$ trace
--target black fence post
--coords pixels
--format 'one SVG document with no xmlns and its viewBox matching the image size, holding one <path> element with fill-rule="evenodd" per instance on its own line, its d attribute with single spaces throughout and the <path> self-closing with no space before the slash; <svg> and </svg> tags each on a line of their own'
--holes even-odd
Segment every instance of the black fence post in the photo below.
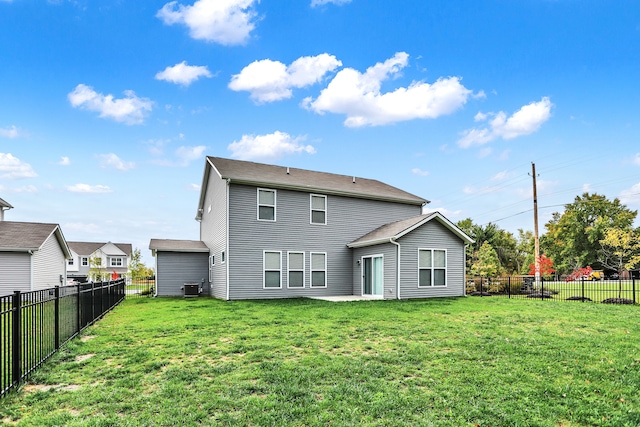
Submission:
<svg viewBox="0 0 640 427">
<path fill-rule="evenodd" d="M 483 278 L 484 277 L 480 276 L 480 296 L 483 297 Z"/>
<path fill-rule="evenodd" d="M 81 324 L 82 320 L 81 309 L 81 283 L 76 284 L 77 290 L 77 314 L 76 312 L 77 318 L 77 331 L 75 332 L 79 333 L 82 329 Z"/>
<path fill-rule="evenodd" d="M 54 342 L 55 350 L 59 350 L 60 332 L 60 313 L 59 309 L 60 287 L 56 285 L 54 293 L 55 297 L 54 306 Z"/>
<path fill-rule="evenodd" d="M 13 310 L 12 323 L 12 382 L 14 386 L 17 386 L 20 381 L 21 375 L 22 354 L 21 313 L 21 291 L 14 291 L 12 305 Z"/>
<path fill-rule="evenodd" d="M 508 282 L 507 286 L 508 292 L 508 296 L 510 299 L 511 295 L 511 276 L 508 276 Z"/>
<path fill-rule="evenodd" d="M 635 281 L 635 277 L 632 277 L 632 286 L 633 302 L 635 305 L 636 301 L 636 290 Z"/>
<path fill-rule="evenodd" d="M 544 292 L 544 277 L 540 277 L 541 289 L 541 298 L 543 301 L 545 297 Z"/>
<path fill-rule="evenodd" d="M 584 277 L 581 277 L 581 292 L 582 302 L 585 302 L 585 292 L 584 281 Z"/>
<path fill-rule="evenodd" d="M 91 323 L 95 317 L 95 307 L 94 309 L 95 303 L 95 284 L 93 281 L 91 284 Z"/>
</svg>

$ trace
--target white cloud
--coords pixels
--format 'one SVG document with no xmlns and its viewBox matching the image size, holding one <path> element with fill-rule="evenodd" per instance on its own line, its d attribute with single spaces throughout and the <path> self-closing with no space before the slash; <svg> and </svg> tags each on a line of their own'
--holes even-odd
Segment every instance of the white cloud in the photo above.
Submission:
<svg viewBox="0 0 640 427">
<path fill-rule="evenodd" d="M 37 187 L 33 185 L 29 185 L 18 187 L 12 187 L 14 188 L 7 187 L 0 185 L 0 192 L 7 193 L 37 193 L 38 191 Z"/>
<path fill-rule="evenodd" d="M 58 164 L 62 166 L 67 166 L 71 164 L 70 158 L 63 155 L 58 163 Z"/>
<path fill-rule="evenodd" d="M 621 191 L 619 198 L 621 203 L 625 204 L 640 205 L 640 183 L 637 183 L 630 188 Z"/>
<path fill-rule="evenodd" d="M 389 78 L 399 76 L 401 71 L 408 63 L 408 54 L 399 51 L 394 57 L 370 67 L 363 73 L 351 68 L 342 69 L 315 100 L 308 98 L 303 101 L 303 106 L 319 114 L 327 112 L 346 115 L 345 125 L 349 127 L 372 126 L 384 125 L 409 120 L 434 118 L 454 112 L 465 104 L 471 92 L 462 85 L 458 77 L 441 78 L 431 84 L 424 82 L 413 82 L 407 87 L 401 87 L 391 92 L 381 93 L 381 83 Z"/>
<path fill-rule="evenodd" d="M 255 61 L 242 69 L 240 73 L 233 76 L 228 86 L 235 91 L 249 91 L 252 99 L 259 103 L 276 101 L 290 98 L 292 94 L 292 88 L 300 88 L 311 85 L 320 81 L 324 75 L 342 65 L 341 61 L 337 60 L 335 56 L 325 53 L 315 56 L 300 57 L 288 66 L 280 62 L 267 59 Z"/>
<path fill-rule="evenodd" d="M 26 163 L 15 157 L 10 153 L 0 153 L 0 179 L 10 179 L 33 178 L 38 176 L 30 164 Z"/>
<path fill-rule="evenodd" d="M 498 186 L 487 186 L 479 188 L 478 188 L 474 186 L 465 186 L 462 190 L 464 194 L 470 195 L 474 195 L 479 194 L 479 195 L 486 194 L 498 191 L 498 190 L 502 188 Z"/>
<path fill-rule="evenodd" d="M 193 191 L 199 192 L 201 190 L 201 186 L 200 184 L 190 183 L 192 184 L 188 184 L 187 187 L 188 190 Z"/>
<path fill-rule="evenodd" d="M 524 106 L 508 118 L 505 112 L 501 111 L 497 113 L 477 113 L 474 119 L 476 121 L 488 121 L 488 127 L 469 129 L 463 132 L 462 137 L 458 142 L 458 145 L 463 148 L 468 148 L 474 145 L 482 145 L 499 138 L 507 140 L 530 134 L 536 131 L 550 118 L 553 105 L 548 97 L 544 97 L 538 102 L 533 102 Z"/>
<path fill-rule="evenodd" d="M 311 7 L 315 7 L 324 5 L 329 4 L 341 5 L 346 4 L 351 2 L 351 0 L 312 0 L 311 3 Z"/>
<path fill-rule="evenodd" d="M 314 146 L 300 144 L 306 137 L 298 137 L 294 138 L 285 132 L 275 131 L 274 133 L 265 135 L 243 135 L 240 141 L 235 141 L 228 146 L 228 150 L 232 152 L 232 157 L 244 160 L 269 159 L 275 159 L 280 158 L 285 155 L 304 152 L 312 155 L 316 152 Z"/>
<path fill-rule="evenodd" d="M 7 128 L 0 128 L 0 137 L 3 137 L 13 139 L 22 136 L 22 132 L 14 125 Z"/>
<path fill-rule="evenodd" d="M 429 171 L 425 171 L 420 169 L 421 168 L 413 168 L 411 171 L 413 174 L 421 176 L 427 176 L 429 175 Z"/>
<path fill-rule="evenodd" d="M 109 193 L 114 192 L 108 186 L 100 185 L 93 185 L 95 186 L 79 183 L 74 185 L 66 187 L 68 191 L 76 193 L 91 193 L 96 194 Z"/>
<path fill-rule="evenodd" d="M 252 9 L 253 4 L 260 0 L 196 0 L 193 5 L 183 5 L 173 1 L 166 4 L 156 14 L 166 25 L 181 24 L 187 25 L 191 38 L 227 45 L 245 44 L 255 26 L 256 13 Z"/>
<path fill-rule="evenodd" d="M 202 158 L 207 147 L 205 146 L 180 146 L 175 152 L 175 154 L 180 160 L 179 164 L 182 166 L 186 166 L 192 162 L 201 158 Z"/>
<path fill-rule="evenodd" d="M 512 174 L 508 173 L 510 172 L 506 170 L 498 173 L 491 177 L 490 180 L 495 181 L 501 181 L 506 179 L 512 176 Z"/>
<path fill-rule="evenodd" d="M 89 111 L 98 112 L 100 118 L 108 118 L 131 125 L 143 123 L 147 113 L 151 111 L 153 106 L 153 102 L 147 98 L 138 98 L 133 91 L 129 90 L 124 92 L 126 98 L 114 99 L 113 94 L 105 95 L 95 92 L 92 87 L 80 83 L 73 91 L 68 94 L 68 98 L 72 106 L 76 108 L 81 108 Z"/>
<path fill-rule="evenodd" d="M 162 80 L 177 84 L 184 86 L 188 86 L 201 77 L 212 77 L 211 73 L 206 66 L 193 66 L 187 65 L 186 61 L 182 61 L 181 63 L 171 66 L 166 67 L 164 71 L 156 73 L 155 77 L 158 80 Z"/>
<path fill-rule="evenodd" d="M 634 159 L 633 157 L 633 162 L 635 165 L 639 165 L 640 167 L 640 153 L 636 153 Z"/>
<path fill-rule="evenodd" d="M 103 168 L 114 168 L 121 171 L 126 171 L 135 167 L 135 162 L 127 162 L 120 159 L 117 155 L 113 153 L 107 154 L 102 154 L 98 156 L 100 160 L 100 166 Z"/>
</svg>

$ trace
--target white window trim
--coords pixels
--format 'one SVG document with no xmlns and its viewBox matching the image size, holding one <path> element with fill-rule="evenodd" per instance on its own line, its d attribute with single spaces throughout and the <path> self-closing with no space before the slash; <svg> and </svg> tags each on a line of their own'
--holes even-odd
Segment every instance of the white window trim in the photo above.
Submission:
<svg viewBox="0 0 640 427">
<path fill-rule="evenodd" d="M 89 266 L 89 258 L 87 257 L 81 257 L 80 264 L 82 266 Z"/>
<path fill-rule="evenodd" d="M 306 286 L 306 259 L 304 251 L 287 251 L 287 289 L 304 289 Z M 303 287 L 296 287 L 298 286 L 291 287 L 289 283 L 290 283 L 290 277 L 289 273 L 293 271 L 294 272 L 303 272 Z M 291 269 L 290 264 L 290 254 L 302 254 L 303 258 L 303 264 L 302 269 Z"/>
<path fill-rule="evenodd" d="M 263 253 L 263 289 L 270 290 L 275 290 L 282 289 L 282 278 L 283 280 L 282 273 L 282 251 L 268 250 L 264 250 Z M 280 279 L 280 286 L 276 288 L 277 287 L 266 287 L 266 273 L 267 271 L 265 263 L 266 259 L 266 253 L 279 253 L 279 259 L 280 263 L 279 267 Z M 276 271 L 274 270 L 268 270 L 271 271 Z"/>
<path fill-rule="evenodd" d="M 273 189 L 263 188 L 258 187 L 256 194 L 257 200 L 256 198 L 257 204 L 256 217 L 258 221 L 271 222 L 276 222 L 277 218 L 277 190 Z M 273 206 L 264 204 L 260 205 L 260 191 L 269 191 L 274 193 L 274 202 Z M 274 211 L 274 220 L 266 219 L 260 219 L 260 206 L 264 206 L 273 207 Z"/>
<path fill-rule="evenodd" d="M 310 252 L 310 288 L 317 289 L 327 288 L 328 278 L 328 270 L 327 266 L 328 262 L 327 252 Z M 313 271 L 324 271 L 325 273 L 324 277 L 325 281 L 324 286 L 313 286 Z M 313 254 L 323 254 L 325 263 L 323 270 L 317 269 L 313 269 Z"/>
<path fill-rule="evenodd" d="M 424 289 L 437 288 L 444 288 L 448 287 L 448 256 L 447 249 L 441 248 L 418 248 L 417 271 L 417 280 L 418 288 Z M 420 268 L 420 251 L 431 251 L 432 263 L 432 267 L 426 268 Z M 445 268 L 433 266 L 434 262 L 434 257 L 433 255 L 434 251 L 444 251 L 445 255 Z M 428 286 L 420 285 L 420 270 L 425 269 L 431 270 L 431 285 Z M 435 286 L 434 276 L 434 272 L 436 269 L 440 270 L 444 269 L 445 275 L 445 282 L 444 286 Z"/>
<path fill-rule="evenodd" d="M 316 194 L 311 193 L 309 201 L 310 205 L 310 224 L 315 225 L 325 225 L 327 224 L 328 216 L 328 200 L 326 195 Z M 324 198 L 325 203 L 323 204 L 325 205 L 324 210 L 314 209 L 313 207 L 313 197 L 320 197 Z M 318 211 L 323 211 L 325 214 L 324 219 L 325 219 L 324 223 L 313 222 L 313 210 Z"/>
<path fill-rule="evenodd" d="M 110 257 L 109 260 L 109 267 L 124 267 L 124 262 L 123 257 Z M 114 262 L 117 260 L 121 261 L 119 265 L 116 265 Z"/>
<path fill-rule="evenodd" d="M 66 265 L 70 266 L 74 266 L 75 262 L 75 259 L 73 258 L 71 258 L 67 260 L 68 264 Z"/>
<path fill-rule="evenodd" d="M 385 279 L 384 272 L 385 268 L 384 266 L 385 262 L 383 253 L 379 253 L 381 254 L 363 255 L 359 261 L 360 265 L 361 281 L 361 295 L 366 296 L 380 298 L 384 298 L 385 284 Z M 364 272 L 365 265 L 364 258 L 369 258 L 373 260 L 373 258 L 382 258 L 382 281 L 383 279 L 382 288 L 382 295 L 364 294 L 364 287 L 365 286 L 364 279 Z"/>
</svg>

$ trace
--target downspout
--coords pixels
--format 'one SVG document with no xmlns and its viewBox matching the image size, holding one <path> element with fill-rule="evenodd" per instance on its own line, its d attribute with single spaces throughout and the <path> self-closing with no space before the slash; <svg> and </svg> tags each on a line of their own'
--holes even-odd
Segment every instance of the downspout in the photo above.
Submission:
<svg viewBox="0 0 640 427">
<path fill-rule="evenodd" d="M 154 297 L 157 297 L 158 295 L 158 253 L 156 249 L 154 258 L 155 260 L 155 278 L 154 283 L 155 281 L 154 292 Z"/>
<path fill-rule="evenodd" d="M 466 293 L 467 280 L 466 271 L 466 253 L 467 247 L 470 245 L 466 244 L 468 245 L 464 245 L 463 256 L 463 283 L 463 296 L 467 296 Z"/>
<path fill-rule="evenodd" d="M 400 290 L 400 282 L 401 274 L 400 276 L 401 258 L 401 247 L 399 243 L 392 237 L 389 241 L 393 244 L 397 246 L 396 269 L 397 269 L 396 286 L 396 297 L 399 301 L 401 299 Z"/>
<path fill-rule="evenodd" d="M 225 262 L 226 276 L 226 300 L 229 301 L 230 291 L 229 275 L 230 263 L 230 258 L 229 237 L 229 220 L 230 216 L 229 209 L 229 201 L 230 183 L 230 179 L 226 179 L 226 210 L 225 214 L 226 230 L 226 237 L 225 235 L 226 243 L 226 258 Z"/>
<path fill-rule="evenodd" d="M 29 290 L 32 291 L 34 290 L 34 286 L 33 282 L 34 278 L 33 269 L 34 268 L 33 263 L 33 259 L 34 251 L 32 250 L 28 250 L 28 252 L 30 256 L 29 258 L 30 262 L 30 273 Z"/>
</svg>

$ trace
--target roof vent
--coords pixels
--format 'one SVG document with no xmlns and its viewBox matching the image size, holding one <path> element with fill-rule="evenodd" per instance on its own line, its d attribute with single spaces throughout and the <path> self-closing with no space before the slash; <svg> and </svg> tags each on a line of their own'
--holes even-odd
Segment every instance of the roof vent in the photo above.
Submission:
<svg viewBox="0 0 640 427">
<path fill-rule="evenodd" d="M 290 174 L 290 170 L 288 166 L 286 172 L 288 174 Z"/>
<path fill-rule="evenodd" d="M 352 182 L 355 184 L 356 182 L 356 178 L 354 175 L 353 178 Z"/>
</svg>

